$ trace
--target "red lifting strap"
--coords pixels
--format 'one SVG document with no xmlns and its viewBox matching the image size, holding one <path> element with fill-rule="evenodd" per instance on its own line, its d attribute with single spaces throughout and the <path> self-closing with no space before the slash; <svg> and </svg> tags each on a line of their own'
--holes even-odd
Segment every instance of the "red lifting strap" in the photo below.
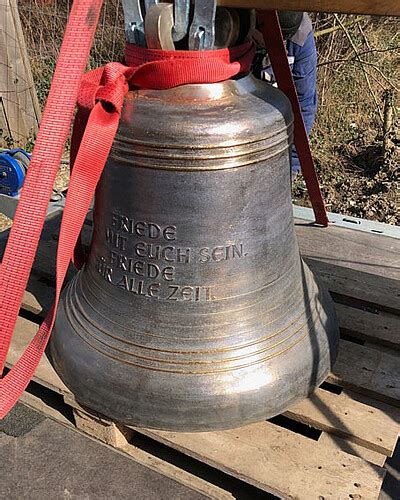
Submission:
<svg viewBox="0 0 400 500">
<path fill-rule="evenodd" d="M 264 38 L 265 46 L 267 50 L 278 86 L 287 96 L 291 102 L 294 116 L 294 140 L 301 167 L 301 171 L 304 178 L 317 223 L 327 227 L 328 219 L 313 161 L 307 134 L 302 115 L 293 78 L 287 58 L 286 48 L 285 48 L 279 24 L 278 18 L 275 11 L 258 11 L 257 16 L 259 26 Z"/>
<path fill-rule="evenodd" d="M 47 344 L 54 322 L 62 284 L 93 195 L 108 156 L 118 126 L 120 113 L 129 84 L 138 87 L 161 89 L 189 83 L 212 82 L 224 81 L 240 73 L 249 71 L 254 52 L 252 44 L 245 44 L 236 48 L 202 52 L 149 50 L 128 45 L 126 57 L 129 67 L 114 62 L 89 73 L 83 78 L 79 99 L 80 106 L 88 109 L 86 127 L 73 134 L 81 140 L 78 148 L 75 143 L 73 149 L 74 163 L 61 225 L 57 255 L 56 272 L 56 294 L 54 304 L 37 333 L 19 360 L 0 382 L 0 418 L 4 417 L 14 405 L 31 379 Z M 75 0 L 71 13 L 41 125 L 18 207 L 1 266 L 0 293 L 0 364 L 3 369 L 25 288 L 27 283 L 44 221 L 48 202 L 66 139 L 68 135 L 79 87 L 103 0 Z M 276 20 L 275 26 L 280 29 L 275 15 L 271 14 Z"/>
</svg>

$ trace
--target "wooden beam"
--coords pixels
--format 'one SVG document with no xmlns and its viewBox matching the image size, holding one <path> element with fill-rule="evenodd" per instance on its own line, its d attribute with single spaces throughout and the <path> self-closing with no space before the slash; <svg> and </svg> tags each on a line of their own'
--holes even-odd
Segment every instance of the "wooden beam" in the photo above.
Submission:
<svg viewBox="0 0 400 500">
<path fill-rule="evenodd" d="M 23 29 L 20 18 L 16 0 L 10 0 L 11 12 L 14 22 L 15 30 L 19 48 L 19 54 L 23 62 L 23 68 L 20 68 L 26 79 L 25 86 L 28 86 L 28 88 L 34 113 L 34 122 L 32 125 L 34 132 L 37 133 L 39 124 L 41 120 L 41 109 L 37 95 L 32 73 L 29 57 L 24 35 Z"/>
<path fill-rule="evenodd" d="M 17 7 L 15 0 L 7 0 L 0 7 L 0 141 L 0 147 L 6 147 L 10 145 L 6 138 L 12 140 L 14 146 L 18 145 L 24 147 L 27 141 L 37 133 L 40 116 L 40 108 L 34 85 L 24 38 Z"/>
<path fill-rule="evenodd" d="M 387 403 L 400 409 L 400 388 L 399 384 L 400 374 L 400 370 L 399 357 L 397 353 L 391 354 L 369 347 L 363 346 L 341 339 L 339 354 L 332 372 L 328 377 L 327 381 L 334 384 L 368 395 L 373 398 Z"/>
<path fill-rule="evenodd" d="M 384 0 L 380 1 L 372 0 L 218 0 L 218 5 L 227 7 L 248 8 L 252 8 L 268 10 L 287 10 L 317 12 L 332 12 L 354 14 L 379 15 L 392 16 L 400 16 L 400 4 L 399 0 Z"/>
<path fill-rule="evenodd" d="M 284 414 L 288 418 L 300 422 L 309 426 L 347 439 L 348 443 L 354 443 L 384 455 L 392 456 L 397 443 L 397 439 L 400 428 L 398 424 L 383 411 L 358 402 L 344 396 L 332 393 L 322 389 L 318 389 L 311 396 L 290 407 Z M 351 450 L 351 444 L 347 447 Z"/>
<path fill-rule="evenodd" d="M 14 141 L 14 144 L 23 144 L 28 137 L 24 116 L 20 104 L 16 80 L 18 81 L 15 65 L 16 60 L 14 48 L 16 46 L 10 42 L 10 34 L 14 29 L 13 23 L 10 22 L 11 16 L 11 12 L 8 4 L 0 7 L 0 96 L 2 112 L 0 135 L 0 147 L 6 147 L 10 144 L 9 141 Z"/>
</svg>

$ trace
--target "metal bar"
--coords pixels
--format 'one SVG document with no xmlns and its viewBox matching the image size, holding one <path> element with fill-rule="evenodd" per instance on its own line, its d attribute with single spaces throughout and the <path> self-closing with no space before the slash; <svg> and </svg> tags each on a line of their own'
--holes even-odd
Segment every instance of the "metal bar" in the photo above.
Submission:
<svg viewBox="0 0 400 500">
<path fill-rule="evenodd" d="M 358 218 L 337 213 L 329 212 L 327 213 L 330 225 L 338 227 L 371 233 L 394 238 L 400 239 L 400 227 L 388 224 L 370 220 Z M 295 205 L 293 205 L 293 213 L 295 218 L 305 220 L 313 223 L 315 219 L 314 213 L 311 208 Z"/>
<path fill-rule="evenodd" d="M 215 33 L 216 0 L 195 0 L 194 8 L 193 19 L 189 32 L 189 50 L 210 50 L 214 47 Z"/>
<path fill-rule="evenodd" d="M 144 21 L 141 9 L 140 0 L 122 0 L 122 4 L 124 13 L 125 27 L 125 33 L 126 39 L 129 43 L 133 43 L 138 45 L 145 46 L 146 44 L 144 30 Z"/>
<path fill-rule="evenodd" d="M 283 41 L 277 13 L 276 11 L 258 11 L 257 16 L 260 31 L 263 36 L 266 48 L 279 89 L 283 91 L 289 99 L 292 106 L 294 121 L 293 138 L 300 162 L 302 172 L 306 185 L 308 193 L 315 215 L 317 223 L 327 227 L 328 219 L 311 152 L 293 77 L 288 61 L 286 50 L 286 46 Z"/>
<path fill-rule="evenodd" d="M 380 1 L 372 0 L 217 0 L 218 6 L 241 8 L 251 8 L 267 10 L 291 10 L 315 12 L 336 12 L 352 14 L 381 15 L 390 16 L 400 16 L 400 0 L 384 0 Z"/>
<path fill-rule="evenodd" d="M 174 0 L 174 16 L 175 22 L 172 33 L 173 39 L 176 42 L 182 40 L 186 35 L 188 30 L 189 24 L 189 20 L 190 0 Z"/>
</svg>

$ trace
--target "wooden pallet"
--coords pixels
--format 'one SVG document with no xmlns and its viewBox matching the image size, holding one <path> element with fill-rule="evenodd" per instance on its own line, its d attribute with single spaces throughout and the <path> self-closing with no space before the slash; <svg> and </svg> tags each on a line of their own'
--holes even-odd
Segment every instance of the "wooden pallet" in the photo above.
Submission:
<svg viewBox="0 0 400 500">
<path fill-rule="evenodd" d="M 72 409 L 77 428 L 129 455 L 134 459 L 213 498 L 241 497 L 240 488 L 253 488 L 249 496 L 257 498 L 257 493 L 267 492 L 283 498 L 312 499 L 377 499 L 385 474 L 384 464 L 395 448 L 400 426 L 400 262 L 400 240 L 334 227 L 323 229 L 298 221 L 296 225 L 297 234 L 304 258 L 318 277 L 324 281 L 334 297 L 342 333 L 338 360 L 327 381 L 308 399 L 291 407 L 283 416 L 234 430 L 204 433 L 177 433 L 133 428 L 114 423 L 79 406 L 44 357 L 34 376 L 35 385 L 24 396 L 24 402 L 68 425 L 72 423 L 64 416 Z M 14 364 L 35 332 L 54 295 L 54 266 L 58 221 L 54 220 L 47 224 L 23 304 L 8 358 L 8 367 Z M 91 223 L 88 219 L 83 239 L 88 239 Z"/>
</svg>

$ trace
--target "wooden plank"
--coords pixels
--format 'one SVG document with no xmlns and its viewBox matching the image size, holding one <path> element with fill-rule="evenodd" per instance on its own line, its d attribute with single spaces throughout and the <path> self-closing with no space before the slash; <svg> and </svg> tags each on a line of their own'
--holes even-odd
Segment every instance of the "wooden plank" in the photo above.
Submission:
<svg viewBox="0 0 400 500">
<path fill-rule="evenodd" d="M 400 310 L 400 281 L 348 268 L 335 265 L 306 257 L 305 261 L 316 276 L 323 282 L 330 292 L 337 294 L 355 298 L 373 306 L 376 306 L 391 313 L 398 314 Z"/>
<path fill-rule="evenodd" d="M 113 447 L 121 450 L 145 465 L 161 473 L 166 469 L 168 477 L 171 477 L 171 470 L 175 472 L 175 479 L 180 482 L 199 492 L 207 494 L 210 498 L 227 499 L 232 499 L 233 495 L 229 492 L 223 489 L 178 468 L 160 459 L 146 453 L 131 444 L 129 441 L 133 436 L 135 432 L 132 428 L 119 424 L 113 422 L 96 412 L 86 410 L 77 403 L 72 395 L 66 395 L 63 400 L 73 408 L 73 412 L 76 426 L 81 431 Z M 192 479 L 189 484 L 187 481 L 182 481 L 182 472 L 185 479 L 185 474 Z M 147 459 L 143 463 L 143 458 Z M 150 458 L 154 458 L 153 462 Z"/>
<path fill-rule="evenodd" d="M 347 341 L 341 339 L 338 358 L 333 369 L 333 373 L 328 376 L 328 381 L 335 384 L 364 393 L 378 399 L 386 402 L 395 406 L 400 406 L 400 359 L 399 355 L 392 355 Z"/>
<path fill-rule="evenodd" d="M 136 429 L 140 432 L 178 450 L 266 491 L 283 497 L 310 500 L 324 498 L 361 498 L 377 499 L 385 471 L 356 457 L 338 450 L 331 449 L 327 451 L 317 445 L 316 441 L 266 422 L 247 426 L 239 429 L 209 433 L 177 433 L 162 431 Z"/>
<path fill-rule="evenodd" d="M 353 14 L 385 15 L 390 16 L 400 16 L 400 5 L 398 0 L 383 0 L 378 2 L 374 0 L 352 0 L 350 1 L 342 0 L 252 0 L 218 0 L 218 5 L 228 7 L 286 10 L 298 10 L 313 12 L 335 12 Z"/>
<path fill-rule="evenodd" d="M 3 98 L 0 94 L 0 137 L 2 140 L 0 144 L 1 145 L 3 141 L 2 137 L 9 137 L 11 136 L 11 132 L 9 128 L 5 106 L 5 104 L 3 100 Z M 2 43 L 0 37 L 0 44 Z M 3 68 L 0 69 L 3 71 Z M 1 34 L 0 32 L 0 36 L 1 38 Z M 3 77 L 4 79 L 4 74 Z"/>
<path fill-rule="evenodd" d="M 121 448 L 127 445 L 130 439 L 133 437 L 134 431 L 118 423 L 103 418 L 92 413 L 90 414 L 81 409 L 73 408 L 75 423 L 78 429 L 109 445 L 116 448 Z"/>
<path fill-rule="evenodd" d="M 9 139 L 13 139 L 18 143 L 22 143 L 27 139 L 28 135 L 23 114 L 20 106 L 19 97 L 16 86 L 15 81 L 18 81 L 18 75 L 15 70 L 15 51 L 11 50 L 17 45 L 14 22 L 12 17 L 10 4 L 6 2 L 5 4 L 1 5 L 0 12 L 0 94 L 7 124 L 7 131 L 2 131 L 9 135 Z M 4 148 L 7 144 L 2 137 L 2 143 Z"/>
<path fill-rule="evenodd" d="M 397 424 L 399 430 L 400 428 L 400 407 L 395 407 L 382 401 L 379 401 L 368 396 L 364 394 L 354 391 L 350 389 L 343 389 L 341 393 L 341 397 L 345 397 L 351 399 L 351 400 L 360 402 L 372 408 L 375 408 L 384 412 L 393 422 Z"/>
<path fill-rule="evenodd" d="M 364 347 L 366 347 L 380 351 L 388 354 L 391 355 L 395 354 L 394 350 L 390 347 L 377 343 L 367 341 L 363 343 Z"/>
<path fill-rule="evenodd" d="M 372 312 L 368 310 L 364 310 L 337 303 L 335 303 L 335 307 L 338 317 L 340 328 L 353 337 L 364 339 L 370 342 L 376 343 L 380 345 L 384 345 L 396 350 L 400 349 L 400 316 L 391 314 L 377 309 Z"/>
<path fill-rule="evenodd" d="M 360 458 L 373 464 L 383 467 L 386 461 L 387 457 L 386 455 L 376 452 L 354 443 L 350 443 L 346 440 L 339 437 L 338 436 L 323 432 L 318 440 L 318 444 L 330 454 L 332 450 L 340 450 Z"/>
<path fill-rule="evenodd" d="M 27 140 L 32 138 L 38 132 L 38 120 L 32 98 L 32 94 L 35 90 L 31 73 L 27 73 L 26 64 L 29 64 L 24 37 L 20 23 L 19 14 L 15 0 L 5 0 L 9 5 L 9 10 L 10 14 L 9 18 L 10 24 L 6 32 L 6 38 L 12 81 L 9 90 L 15 92 L 15 96 L 18 103 L 25 130 L 25 136 L 18 141 L 20 146 L 25 146 Z"/>
<path fill-rule="evenodd" d="M 185 485 L 195 491 L 202 493 L 212 499 L 219 499 L 228 500 L 233 498 L 232 494 L 200 477 L 199 477 L 157 457 L 121 439 L 120 441 L 115 441 L 112 443 L 121 445 L 114 448 L 116 453 L 123 453 L 127 455 L 136 462 L 178 482 Z M 21 396 L 21 401 L 25 404 L 52 419 L 74 429 L 72 422 L 65 417 L 60 411 L 50 406 L 38 396 L 26 392 Z M 78 430 L 90 435 L 87 426 L 85 430 Z M 105 435 L 106 439 L 110 436 Z"/>
<path fill-rule="evenodd" d="M 59 410 L 50 406 L 38 396 L 25 391 L 20 397 L 19 401 L 33 409 L 38 411 L 43 414 L 47 417 L 59 422 L 65 425 L 71 425 L 71 421 Z"/>
<path fill-rule="evenodd" d="M 400 280 L 400 263 L 399 259 L 400 247 L 400 239 L 393 238 L 377 234 L 369 233 L 331 225 L 326 228 L 319 227 L 302 220 L 296 219 L 295 224 L 296 235 L 303 256 L 315 259 L 335 265 L 364 272 L 369 274 Z"/>
<path fill-rule="evenodd" d="M 304 221 L 296 220 L 295 224 L 296 234 L 303 258 L 315 273 L 319 275 L 330 291 L 343 295 L 353 297 L 399 311 L 400 305 L 400 240 L 393 238 L 332 226 L 323 228 L 312 225 Z"/>
<path fill-rule="evenodd" d="M 48 283 L 53 282 L 53 286 L 55 286 L 56 252 L 57 252 L 58 238 L 61 221 L 62 212 L 56 212 L 46 219 L 36 254 L 33 266 L 33 271 L 38 279 Z M 4 252 L 9 234 L 9 229 L 0 233 L 0 256 L 2 256 Z M 71 264 L 67 274 L 66 283 L 75 273 L 72 263 Z"/>
<path fill-rule="evenodd" d="M 18 317 L 13 337 L 7 357 L 6 365 L 10 367 L 14 365 L 20 357 L 28 344 L 38 330 L 38 325 L 26 319 Z M 46 356 L 43 356 L 34 375 L 33 380 L 38 382 L 44 386 L 59 393 L 68 393 L 70 392 L 58 376 L 50 364 Z"/>
<path fill-rule="evenodd" d="M 231 500 L 235 497 L 230 492 L 226 491 L 219 487 L 174 465 L 159 458 L 141 449 L 130 444 L 128 444 L 120 449 L 121 451 L 131 457 L 137 462 L 186 486 L 196 491 L 207 495 L 210 499 L 227 500 Z"/>
<path fill-rule="evenodd" d="M 399 427 L 392 419 L 383 412 L 353 400 L 324 390 L 318 389 L 312 396 L 291 407 L 285 412 L 285 416 L 321 430 L 346 438 L 348 442 L 358 444 L 377 452 L 391 457 L 397 443 Z"/>
<path fill-rule="evenodd" d="M 21 305 L 21 308 L 25 310 L 33 313 L 42 317 L 48 312 L 53 304 L 55 295 L 55 288 L 47 283 L 33 273 L 32 273 L 28 282 L 27 288 L 24 293 Z"/>
</svg>

